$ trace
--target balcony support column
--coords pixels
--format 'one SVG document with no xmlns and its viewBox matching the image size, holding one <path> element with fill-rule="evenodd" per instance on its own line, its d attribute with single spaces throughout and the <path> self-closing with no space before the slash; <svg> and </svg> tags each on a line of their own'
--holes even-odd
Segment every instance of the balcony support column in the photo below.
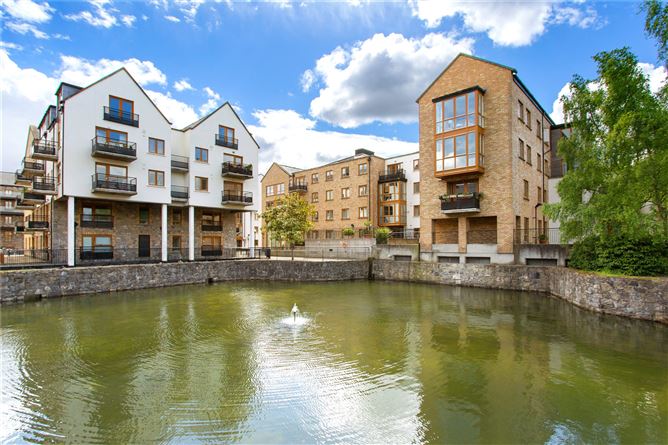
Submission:
<svg viewBox="0 0 668 445">
<path fill-rule="evenodd" d="M 195 214 L 193 206 L 188 206 L 188 261 L 194 261 L 195 255 L 195 247 L 194 243 L 195 239 L 194 231 L 195 227 Z"/>
<path fill-rule="evenodd" d="M 75 198 L 72 196 L 68 196 L 67 201 L 67 265 L 71 267 L 75 265 Z"/>
<path fill-rule="evenodd" d="M 467 253 L 467 246 L 468 242 L 467 237 L 467 226 L 468 224 L 467 217 L 461 215 L 458 219 L 458 249 L 459 253 Z"/>
<path fill-rule="evenodd" d="M 168 238 L 167 221 L 168 217 L 167 212 L 168 214 L 167 204 L 162 204 L 161 209 L 161 261 L 165 263 L 168 259 Z"/>
<path fill-rule="evenodd" d="M 254 224 L 256 213 L 257 212 L 251 211 L 253 212 L 249 212 L 249 223 L 247 227 L 248 232 L 249 230 L 250 236 L 249 242 L 250 244 L 250 248 L 249 252 L 251 257 L 254 257 L 255 251 L 255 239 Z"/>
</svg>

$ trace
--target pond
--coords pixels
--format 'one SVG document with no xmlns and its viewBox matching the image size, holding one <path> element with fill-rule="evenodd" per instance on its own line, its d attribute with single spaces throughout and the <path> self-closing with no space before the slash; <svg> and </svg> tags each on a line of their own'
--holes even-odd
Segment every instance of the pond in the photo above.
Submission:
<svg viewBox="0 0 668 445">
<path fill-rule="evenodd" d="M 191 286 L 58 299 L 0 308 L 1 387 L 0 406 L 0 442 L 163 443 L 237 442 L 284 443 L 410 443 L 462 443 L 667 442 L 668 434 L 668 326 L 589 313 L 557 299 L 538 294 L 417 284 L 360 281 L 340 283 L 243 283 Z M 302 312 L 295 322 L 289 312 L 295 302 Z"/>
</svg>

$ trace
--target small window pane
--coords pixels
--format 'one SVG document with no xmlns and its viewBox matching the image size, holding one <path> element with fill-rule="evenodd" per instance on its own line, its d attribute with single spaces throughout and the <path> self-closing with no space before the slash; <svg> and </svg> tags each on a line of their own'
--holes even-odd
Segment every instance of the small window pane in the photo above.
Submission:
<svg viewBox="0 0 668 445">
<path fill-rule="evenodd" d="M 452 157 L 454 154 L 454 139 L 452 138 L 448 138 L 446 139 L 445 140 L 445 157 Z"/>
<path fill-rule="evenodd" d="M 468 112 L 473 112 L 475 109 L 475 96 L 474 92 L 470 92 L 467 96 L 468 100 Z"/>
<path fill-rule="evenodd" d="M 466 140 L 464 135 L 462 135 L 456 137 L 456 154 L 459 155 L 465 155 L 466 153 Z"/>
<path fill-rule="evenodd" d="M 458 96 L 456 99 L 456 115 L 459 116 L 465 114 L 466 114 L 465 101 L 465 96 Z"/>
<path fill-rule="evenodd" d="M 450 100 L 446 100 L 444 103 L 445 111 L 445 117 L 446 119 L 454 117 L 454 113 L 453 102 L 451 98 Z"/>
</svg>

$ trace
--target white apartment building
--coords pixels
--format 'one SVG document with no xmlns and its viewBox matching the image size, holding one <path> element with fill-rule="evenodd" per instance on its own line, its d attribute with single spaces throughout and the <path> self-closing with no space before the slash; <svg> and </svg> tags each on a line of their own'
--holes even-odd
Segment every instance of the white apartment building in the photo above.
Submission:
<svg viewBox="0 0 668 445">
<path fill-rule="evenodd" d="M 25 248 L 32 249 L 66 250 L 68 266 L 84 261 L 129 259 L 144 257 L 163 261 L 183 259 L 212 258 L 223 256 L 223 249 L 243 245 L 243 221 L 250 221 L 259 208 L 258 145 L 232 107 L 227 103 L 183 129 L 174 129 L 169 121 L 127 71 L 122 68 L 84 88 L 62 82 L 56 93 L 56 105 L 48 107 L 39 126 L 30 128 L 22 170 L 17 172 L 17 183 L 27 187 L 21 203 L 26 211 Z M 253 230 L 247 225 L 250 248 L 254 245 Z"/>
</svg>

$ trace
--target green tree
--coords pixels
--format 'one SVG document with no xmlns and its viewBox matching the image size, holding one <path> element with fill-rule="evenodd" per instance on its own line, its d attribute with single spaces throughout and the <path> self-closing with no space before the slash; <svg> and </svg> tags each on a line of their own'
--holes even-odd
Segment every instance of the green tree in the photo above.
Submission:
<svg viewBox="0 0 668 445">
<path fill-rule="evenodd" d="M 668 4 L 655 0 L 646 0 L 643 4 L 643 9 L 647 14 L 645 24 L 645 30 L 650 36 L 654 37 L 657 41 L 659 59 L 668 67 Z"/>
<path fill-rule="evenodd" d="M 638 66 L 638 60 L 626 47 L 608 52 L 602 52 L 593 57 L 598 67 L 598 78 L 588 79 L 575 75 L 571 83 L 571 98 L 564 98 L 564 115 L 571 128 L 571 136 L 561 139 L 558 147 L 559 153 L 570 168 L 558 186 L 561 202 L 544 206 L 546 213 L 553 219 L 559 219 L 563 235 L 570 239 L 582 239 L 589 236 L 629 236 L 661 234 L 668 238 L 668 133 L 668 106 L 664 97 L 651 92 L 648 80 Z"/>
<path fill-rule="evenodd" d="M 313 228 L 312 218 L 314 214 L 314 208 L 303 199 L 296 193 L 292 193 L 275 201 L 274 206 L 262 213 L 261 217 L 265 221 L 267 230 L 272 240 L 287 243 L 290 247 L 292 251 L 292 258 L 294 261 L 294 248 L 295 244 L 303 242 L 305 233 Z"/>
</svg>

